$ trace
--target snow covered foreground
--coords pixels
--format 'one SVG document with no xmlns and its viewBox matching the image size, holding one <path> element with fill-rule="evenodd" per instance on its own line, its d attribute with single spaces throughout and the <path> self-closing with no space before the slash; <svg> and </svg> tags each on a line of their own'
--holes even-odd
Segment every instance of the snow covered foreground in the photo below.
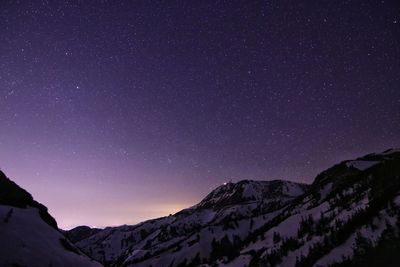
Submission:
<svg viewBox="0 0 400 267">
<path fill-rule="evenodd" d="M 4 218 L 0 223 L 0 241 L 1 245 L 0 260 L 0 266 L 58 266 L 63 267 L 80 266 L 84 267 L 88 266 L 102 266 L 100 264 L 90 260 L 86 256 L 80 255 L 75 252 L 68 250 L 62 243 L 68 242 L 62 234 L 49 226 L 41 219 L 36 208 L 17 208 L 8 206 L 0 205 L 0 218 Z M 5 223 L 5 218 L 9 219 Z"/>
<path fill-rule="evenodd" d="M 85 255 L 65 238 L 63 234 L 59 231 L 53 218 L 47 213 L 47 209 L 42 205 L 33 200 L 32 196 L 12 182 L 0 171 L 0 267 L 47 267 L 51 266 L 56 267 L 99 267 L 103 265 L 92 260 Z"/>
</svg>

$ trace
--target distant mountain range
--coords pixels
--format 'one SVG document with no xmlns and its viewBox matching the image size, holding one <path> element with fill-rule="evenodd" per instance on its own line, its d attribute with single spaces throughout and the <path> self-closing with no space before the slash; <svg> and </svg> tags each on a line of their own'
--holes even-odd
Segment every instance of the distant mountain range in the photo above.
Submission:
<svg viewBox="0 0 400 267">
<path fill-rule="evenodd" d="M 354 160 L 344 161 L 319 174 L 311 185 L 278 180 L 272 181 L 258 181 L 246 180 L 235 183 L 227 183 L 215 189 L 196 205 L 169 216 L 144 222 L 131 226 L 127 225 L 102 229 L 92 229 L 86 226 L 81 226 L 68 231 L 59 231 L 55 221 L 44 206 L 34 201 L 29 194 L 2 175 L 0 180 L 0 266 L 98 266 L 91 258 L 107 266 L 119 267 L 136 266 L 283 266 L 293 267 L 314 266 L 400 266 L 400 165 L 400 150 L 391 149 L 384 152 L 370 154 Z"/>
</svg>

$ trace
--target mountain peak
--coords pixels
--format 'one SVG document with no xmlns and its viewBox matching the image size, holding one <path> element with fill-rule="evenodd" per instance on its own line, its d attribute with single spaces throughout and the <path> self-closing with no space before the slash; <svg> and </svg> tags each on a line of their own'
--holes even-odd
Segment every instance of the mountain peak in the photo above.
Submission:
<svg viewBox="0 0 400 267">
<path fill-rule="evenodd" d="M 238 204 L 243 204 L 249 202 L 259 202 L 271 199 L 281 199 L 298 197 L 304 193 L 308 186 L 308 185 L 282 180 L 263 181 L 247 180 L 242 180 L 235 183 L 231 182 L 225 183 L 215 189 L 204 198 L 199 204 L 194 207 L 199 208 L 220 208 L 226 206 Z"/>
<path fill-rule="evenodd" d="M 67 231 L 63 231 L 65 236 L 72 242 L 74 243 L 78 242 L 95 234 L 100 231 L 102 230 L 98 228 L 92 228 L 88 226 L 78 226 L 74 228 Z"/>
</svg>

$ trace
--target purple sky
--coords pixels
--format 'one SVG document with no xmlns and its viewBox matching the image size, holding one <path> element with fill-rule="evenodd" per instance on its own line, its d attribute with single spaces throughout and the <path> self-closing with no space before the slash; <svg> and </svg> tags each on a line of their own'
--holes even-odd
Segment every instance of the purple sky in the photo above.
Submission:
<svg viewBox="0 0 400 267">
<path fill-rule="evenodd" d="M 51 1 L 24 1 L 4 0 L 0 4 L 0 167 L 11 178 L 33 194 L 35 198 L 46 205 L 62 227 L 67 228 L 83 224 L 97 226 L 131 223 L 168 214 L 196 203 L 212 189 L 228 180 L 255 179 L 285 179 L 310 183 L 317 173 L 339 161 L 400 145 L 400 2 L 394 1 L 159 1 Z"/>
</svg>

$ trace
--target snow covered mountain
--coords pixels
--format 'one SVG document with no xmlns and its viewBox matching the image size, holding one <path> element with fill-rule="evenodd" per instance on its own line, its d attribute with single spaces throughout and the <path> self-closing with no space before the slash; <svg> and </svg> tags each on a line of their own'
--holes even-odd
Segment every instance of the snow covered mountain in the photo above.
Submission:
<svg viewBox="0 0 400 267">
<path fill-rule="evenodd" d="M 0 171 L 0 266 L 8 267 L 9 266 L 30 266 L 35 267 L 52 266 L 69 267 L 73 266 L 80 267 L 99 267 L 101 264 L 92 260 L 85 255 L 69 241 L 63 235 L 59 230 L 55 219 L 47 212 L 47 208 L 41 204 L 35 201 L 29 193 L 7 178 L 4 173 Z"/>
<path fill-rule="evenodd" d="M 227 183 L 215 189 L 208 195 L 197 205 L 193 208 L 211 208 L 216 209 L 236 205 L 241 205 L 245 203 L 260 202 L 285 201 L 302 195 L 307 188 L 307 185 L 286 181 L 277 180 L 273 181 L 258 181 L 244 180 L 237 183 Z"/>
<path fill-rule="evenodd" d="M 162 266 L 165 261 L 173 261 L 178 264 L 186 259 L 195 259 L 199 255 L 205 257 L 209 257 L 211 253 L 213 237 L 222 238 L 227 232 L 232 238 L 237 237 L 244 238 L 247 234 L 248 229 L 256 229 L 263 221 L 262 216 L 278 210 L 297 197 L 303 194 L 308 187 L 307 185 L 284 181 L 254 181 L 247 180 L 236 183 L 228 183 L 219 187 L 213 191 L 198 204 L 194 206 L 167 217 L 148 221 L 132 226 L 110 227 L 75 244 L 94 258 L 108 265 L 144 264 L 149 260 L 149 265 Z M 152 263 L 150 259 L 164 253 L 166 256 Z M 238 225 L 243 221 L 246 225 Z"/>
<path fill-rule="evenodd" d="M 400 259 L 395 252 L 400 246 L 400 150 L 390 150 L 377 154 L 370 154 L 354 160 L 344 161 L 321 173 L 310 186 L 284 181 L 244 181 L 224 184 L 213 191 L 198 204 L 168 217 L 151 220 L 131 226 L 110 227 L 92 234 L 76 243 L 79 248 L 92 257 L 108 266 L 303 266 L 400 266 Z"/>
</svg>

